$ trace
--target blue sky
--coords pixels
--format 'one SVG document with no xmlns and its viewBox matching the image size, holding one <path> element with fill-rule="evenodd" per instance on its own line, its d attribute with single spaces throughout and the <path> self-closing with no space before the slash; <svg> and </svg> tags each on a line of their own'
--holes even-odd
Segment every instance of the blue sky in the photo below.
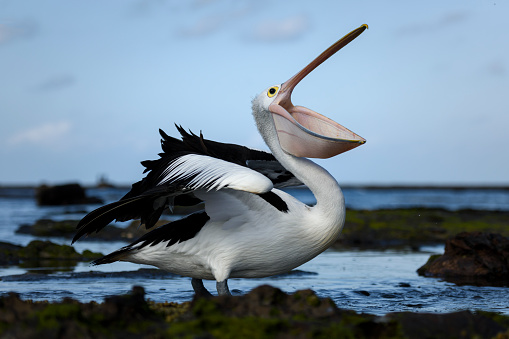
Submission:
<svg viewBox="0 0 509 339">
<path fill-rule="evenodd" d="M 294 103 L 308 107 L 331 118 L 367 139 L 366 145 L 331 159 L 318 161 L 343 184 L 509 184 L 508 132 L 509 120 L 509 50 L 507 21 L 509 10 L 508 2 L 471 0 L 411 2 L 407 1 L 294 1 L 208 0 L 176 1 L 152 0 L 78 1 L 0 0 L 0 184 L 32 184 L 77 181 L 93 184 L 101 174 L 118 185 L 131 183 L 142 178 L 140 161 L 156 158 L 159 151 L 158 127 L 175 136 L 174 122 L 203 135 L 210 139 L 266 149 L 254 125 L 250 110 L 252 98 L 267 87 L 285 81 L 340 37 L 366 22 L 370 29 L 317 69 L 298 86 L 293 96 Z"/>
</svg>

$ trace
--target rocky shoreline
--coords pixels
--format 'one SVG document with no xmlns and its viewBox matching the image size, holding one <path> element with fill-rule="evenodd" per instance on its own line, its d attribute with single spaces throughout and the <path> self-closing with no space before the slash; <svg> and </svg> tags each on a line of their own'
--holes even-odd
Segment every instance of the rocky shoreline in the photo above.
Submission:
<svg viewBox="0 0 509 339">
<path fill-rule="evenodd" d="M 276 288 L 263 285 L 242 296 L 226 297 L 196 298 L 192 301 L 180 304 L 172 303 L 153 303 L 145 299 L 143 288 L 134 286 L 131 294 L 107 297 L 102 303 L 81 303 L 70 298 L 57 303 L 22 301 L 15 292 L 0 298 L 0 331 L 3 338 L 38 338 L 42 336 L 54 338 L 109 338 L 113 337 L 138 338 L 369 338 L 507 338 L 509 334 L 509 317 L 493 313 L 464 311 L 445 314 L 433 314 L 404 312 L 375 316 L 337 308 L 331 299 L 317 297 L 312 290 L 302 290 L 292 294 L 287 294 Z"/>
</svg>

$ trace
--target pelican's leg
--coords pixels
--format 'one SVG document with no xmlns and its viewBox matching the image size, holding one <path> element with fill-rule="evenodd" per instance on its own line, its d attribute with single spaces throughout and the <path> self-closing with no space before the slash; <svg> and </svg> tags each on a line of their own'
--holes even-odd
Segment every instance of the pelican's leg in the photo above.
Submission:
<svg viewBox="0 0 509 339">
<path fill-rule="evenodd" d="M 199 296 L 212 296 L 212 294 L 204 287 L 203 282 L 201 279 L 192 278 L 192 279 L 191 283 L 196 295 Z"/>
<path fill-rule="evenodd" d="M 218 295 L 224 295 L 231 296 L 227 283 L 227 282 L 226 278 L 225 280 L 216 283 L 216 284 Z"/>
</svg>

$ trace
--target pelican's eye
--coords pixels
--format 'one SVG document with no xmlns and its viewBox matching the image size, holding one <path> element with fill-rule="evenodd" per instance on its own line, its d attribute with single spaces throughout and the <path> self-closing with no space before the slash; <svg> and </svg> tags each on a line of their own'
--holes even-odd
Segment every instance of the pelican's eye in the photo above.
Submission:
<svg viewBox="0 0 509 339">
<path fill-rule="evenodd" d="M 278 86 L 274 86 L 270 88 L 267 92 L 267 96 L 270 98 L 274 97 L 278 91 L 279 89 L 279 87 Z"/>
</svg>

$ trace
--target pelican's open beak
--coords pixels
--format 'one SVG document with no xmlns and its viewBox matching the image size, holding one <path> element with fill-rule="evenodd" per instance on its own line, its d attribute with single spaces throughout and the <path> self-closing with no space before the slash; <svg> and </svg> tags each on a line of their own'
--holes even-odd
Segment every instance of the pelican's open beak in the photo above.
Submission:
<svg viewBox="0 0 509 339">
<path fill-rule="evenodd" d="M 277 131 L 280 144 L 285 151 L 297 157 L 328 158 L 339 154 L 364 144 L 366 140 L 332 120 L 320 114 L 301 106 L 294 106 L 291 101 L 292 91 L 301 80 L 318 66 L 362 33 L 368 26 L 362 25 L 342 38 L 327 49 L 302 70 L 287 81 L 283 83 L 275 100 L 270 104 L 269 109 L 273 116 Z"/>
</svg>

